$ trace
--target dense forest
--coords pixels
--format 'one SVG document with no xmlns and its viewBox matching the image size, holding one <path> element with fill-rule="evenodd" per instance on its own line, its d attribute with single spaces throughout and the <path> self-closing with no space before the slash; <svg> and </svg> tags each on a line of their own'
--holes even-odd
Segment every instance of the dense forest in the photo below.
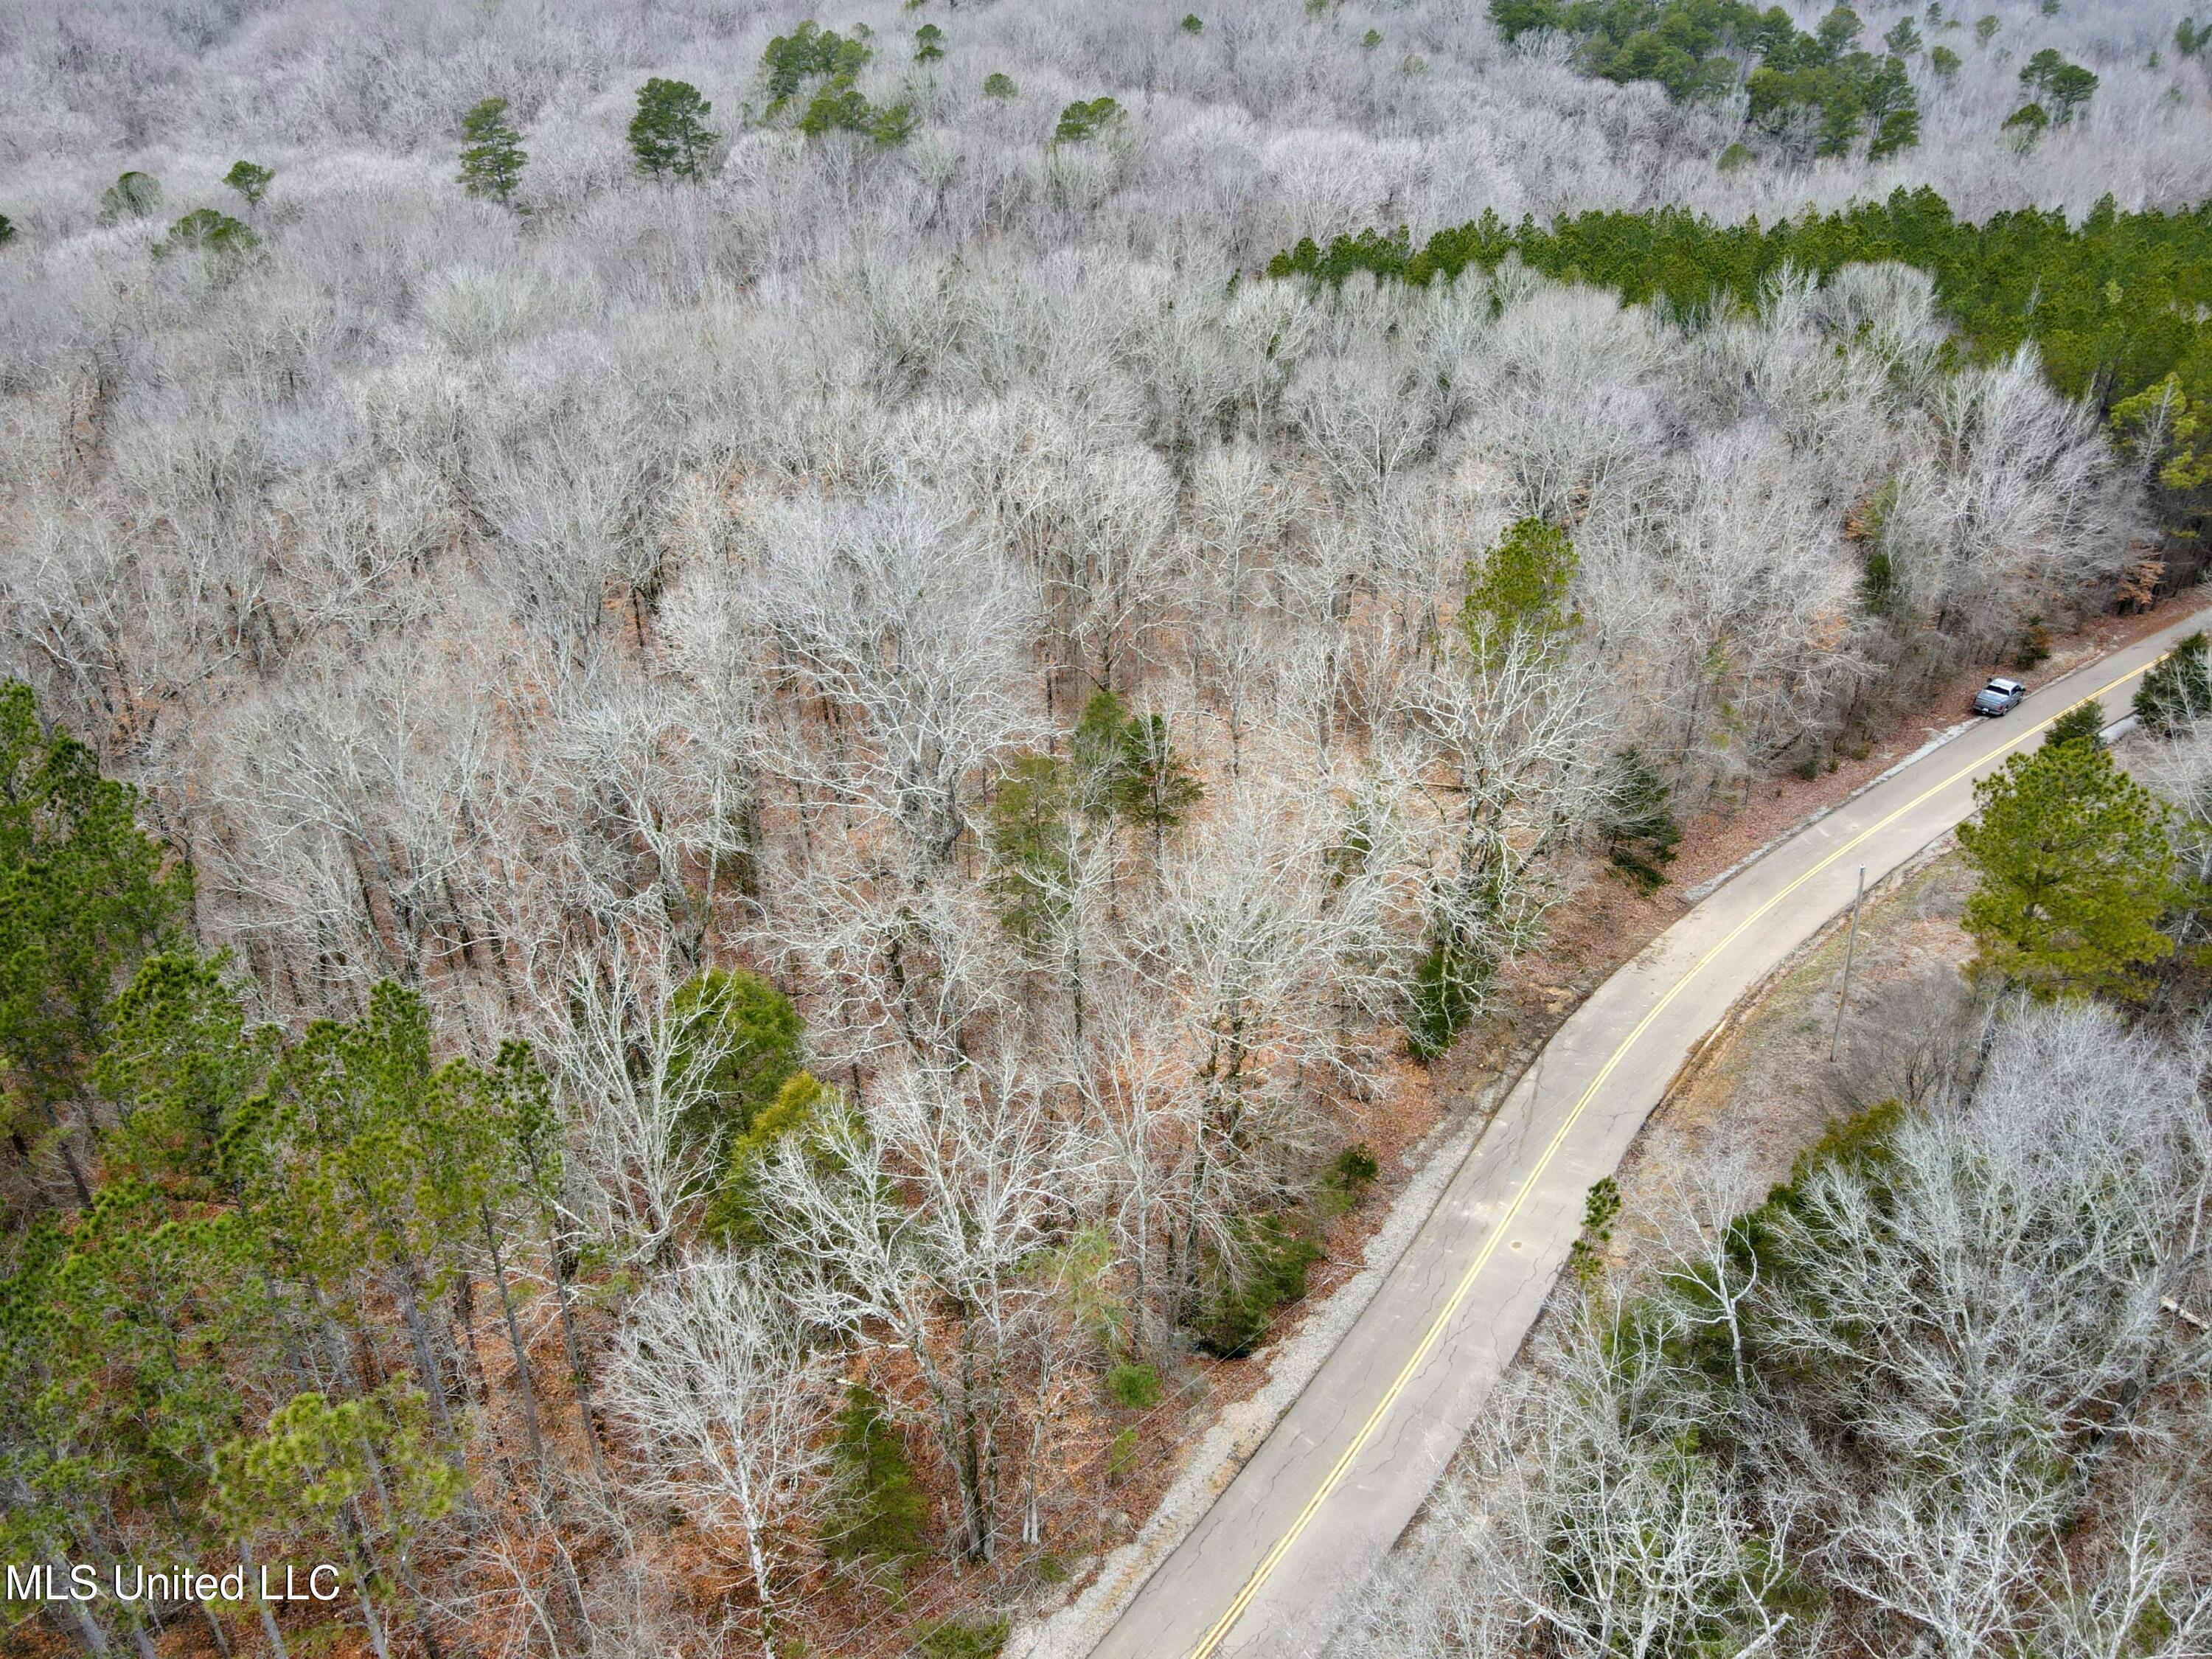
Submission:
<svg viewBox="0 0 2212 1659">
<path fill-rule="evenodd" d="M 17 1639 L 47 1651 L 496 1654 L 988 1650 L 1025 1595 L 1106 1540 L 1111 1494 L 1204 1356 L 1250 1353 L 1303 1285 L 1319 1224 L 1376 1173 L 1363 1141 L 1591 881 L 1662 882 L 1672 822 L 1859 746 L 1970 663 L 2033 661 L 2051 632 L 2193 577 L 2203 531 L 2207 82 L 2195 24 L 2152 7 L 1999 3 L 1994 29 L 1870 7 L 1880 55 L 1803 11 L 1760 48 L 1691 40 L 1694 85 L 1627 60 L 1665 15 L 1505 17 L 1449 3 L 1021 4 L 330 6 L 32 0 L 0 27 L 0 1546 L 10 1559 L 331 1559 L 351 1587 L 337 1615 L 203 1603 L 7 1608 Z M 1844 132 L 1760 106 L 1759 74 L 1862 74 L 1889 88 Z M 2064 120 L 2007 128 L 2042 51 L 2098 79 Z"/>
<path fill-rule="evenodd" d="M 1339 235 L 1322 249 L 1308 238 L 1268 261 L 1267 274 L 1340 284 L 1356 270 L 1419 285 L 1513 261 L 1555 278 L 1603 287 L 1637 304 L 1662 300 L 1682 315 L 1719 307 L 1753 312 L 1777 283 L 1799 274 L 1825 282 L 1848 265 L 1895 262 L 1927 273 L 1952 337 L 1946 345 L 1982 362 L 1997 362 L 2032 344 L 2051 380 L 2069 397 L 2095 403 L 2123 452 L 2145 469 L 2173 544 L 2202 546 L 2212 459 L 2203 416 L 2212 390 L 2212 203 L 2185 213 L 2119 212 L 2108 196 L 2074 226 L 2063 210 L 2004 212 L 1979 225 L 1959 222 L 1942 198 L 1926 189 L 1762 227 L 1756 219 L 1724 226 L 1676 209 L 1579 212 L 1543 226 L 1528 218 L 1510 228 L 1493 212 L 1413 246 L 1405 234 Z"/>
</svg>

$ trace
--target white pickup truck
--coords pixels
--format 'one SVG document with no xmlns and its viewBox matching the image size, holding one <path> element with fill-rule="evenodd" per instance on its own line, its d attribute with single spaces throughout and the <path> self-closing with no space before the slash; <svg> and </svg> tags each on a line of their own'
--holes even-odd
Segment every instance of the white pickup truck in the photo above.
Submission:
<svg viewBox="0 0 2212 1659">
<path fill-rule="evenodd" d="M 2003 678 L 1990 678 L 1974 699 L 1972 710 L 1978 714 L 1999 718 L 2008 713 L 2020 703 L 2025 694 L 2026 687 L 2021 682 Z"/>
</svg>

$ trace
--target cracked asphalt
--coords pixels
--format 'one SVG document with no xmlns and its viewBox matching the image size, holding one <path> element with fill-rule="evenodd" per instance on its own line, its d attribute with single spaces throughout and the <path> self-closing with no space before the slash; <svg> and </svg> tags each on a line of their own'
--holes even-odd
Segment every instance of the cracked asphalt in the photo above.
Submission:
<svg viewBox="0 0 2212 1659">
<path fill-rule="evenodd" d="M 2075 701 L 2100 694 L 2109 714 L 2123 713 L 2142 670 L 2201 622 L 2194 614 L 2033 692 L 2010 716 L 1972 726 L 1775 847 L 1728 880 L 1607 980 L 1571 1014 L 1507 1098 L 1361 1316 L 1212 1507 L 1149 1577 L 1093 1653 L 1101 1659 L 1300 1658 L 1322 1650 L 1350 1601 L 1427 1496 L 1531 1327 L 1579 1229 L 1587 1188 L 1613 1170 L 1681 1063 L 1736 1000 L 1850 903 L 1862 863 L 1870 887 L 1970 814 L 1972 785 Z"/>
</svg>

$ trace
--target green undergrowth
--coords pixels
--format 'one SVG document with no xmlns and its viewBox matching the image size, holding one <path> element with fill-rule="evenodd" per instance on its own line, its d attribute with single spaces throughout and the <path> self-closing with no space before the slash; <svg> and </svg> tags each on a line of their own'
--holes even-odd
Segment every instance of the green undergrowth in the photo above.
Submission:
<svg viewBox="0 0 2212 1659">
<path fill-rule="evenodd" d="M 1265 1336 L 1278 1309 L 1305 1296 L 1309 1268 L 1324 1255 L 1318 1242 L 1291 1223 L 1274 1216 L 1263 1216 L 1246 1224 L 1246 1260 L 1243 1273 L 1228 1277 L 1195 1326 L 1201 1347 L 1218 1358 L 1233 1358 L 1249 1356 Z"/>
</svg>

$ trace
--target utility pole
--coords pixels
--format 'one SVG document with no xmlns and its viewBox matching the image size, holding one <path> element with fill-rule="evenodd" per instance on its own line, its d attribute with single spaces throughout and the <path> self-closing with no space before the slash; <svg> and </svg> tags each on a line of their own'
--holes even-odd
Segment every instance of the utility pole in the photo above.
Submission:
<svg viewBox="0 0 2212 1659">
<path fill-rule="evenodd" d="M 1856 933 L 1864 890 L 1865 866 L 1861 866 L 1858 872 L 1857 886 L 1851 911 L 1847 941 L 1846 957 L 1832 1033 L 1829 1059 L 1832 1063 L 1836 1057 L 1841 1024 L 1844 1011 L 1855 951 Z"/>
</svg>

